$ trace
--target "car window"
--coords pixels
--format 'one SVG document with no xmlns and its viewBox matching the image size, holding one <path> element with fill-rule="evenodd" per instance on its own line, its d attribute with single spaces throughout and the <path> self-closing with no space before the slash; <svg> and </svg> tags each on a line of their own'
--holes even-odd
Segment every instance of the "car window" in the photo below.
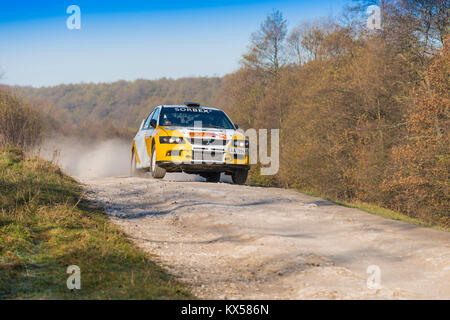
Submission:
<svg viewBox="0 0 450 320">
<path fill-rule="evenodd" d="M 161 113 L 160 124 L 162 126 L 194 127 L 198 122 L 202 127 L 207 128 L 234 129 L 234 126 L 223 111 L 211 109 L 201 108 L 202 109 L 181 107 L 179 108 L 164 108 Z"/>
<path fill-rule="evenodd" d="M 157 109 L 156 109 L 151 119 L 153 120 L 153 119 L 157 121 L 158 123 L 158 119 L 160 110 L 159 108 Z"/>
<path fill-rule="evenodd" d="M 147 130 L 149 128 L 150 120 L 151 120 L 153 115 L 155 111 L 154 109 L 147 118 L 142 128 L 142 130 Z"/>
</svg>

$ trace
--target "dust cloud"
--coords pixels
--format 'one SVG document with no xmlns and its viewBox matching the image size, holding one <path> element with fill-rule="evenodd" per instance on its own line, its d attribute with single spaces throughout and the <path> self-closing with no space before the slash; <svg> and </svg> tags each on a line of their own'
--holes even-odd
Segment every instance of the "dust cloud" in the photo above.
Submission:
<svg viewBox="0 0 450 320">
<path fill-rule="evenodd" d="M 88 142 L 73 138 L 59 137 L 45 140 L 44 143 L 34 152 L 39 156 L 60 166 L 63 171 L 72 176 L 79 178 L 97 178 L 126 176 L 130 176 L 130 158 L 131 142 L 126 140 L 119 139 L 115 139 L 99 142 Z M 164 179 L 166 181 L 177 181 L 181 182 L 196 181 L 206 181 L 200 175 L 181 173 L 167 173 Z M 222 174 L 221 179 L 222 182 L 231 182 L 231 178 Z"/>
<path fill-rule="evenodd" d="M 52 138 L 45 141 L 40 147 L 37 152 L 41 157 L 58 165 L 67 173 L 73 176 L 91 178 L 102 177 L 125 176 L 130 174 L 130 142 L 125 140 L 115 139 L 99 142 L 86 142 L 80 141 L 74 138 Z"/>
</svg>

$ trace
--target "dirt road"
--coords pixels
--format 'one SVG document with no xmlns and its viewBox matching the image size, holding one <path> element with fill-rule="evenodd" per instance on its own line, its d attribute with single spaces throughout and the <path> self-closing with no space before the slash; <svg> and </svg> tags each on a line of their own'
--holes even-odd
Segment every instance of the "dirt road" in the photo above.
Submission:
<svg viewBox="0 0 450 320">
<path fill-rule="evenodd" d="M 145 251 L 157 255 L 160 262 L 172 273 L 188 284 L 199 298 L 230 299 L 392 299 L 413 298 L 450 299 L 450 233 L 427 229 L 378 217 L 361 211 L 336 205 L 327 201 L 286 190 L 235 185 L 227 183 L 181 182 L 140 178 L 118 177 L 120 178 L 80 179 L 89 189 L 88 196 L 102 204 L 112 219 Z"/>
</svg>

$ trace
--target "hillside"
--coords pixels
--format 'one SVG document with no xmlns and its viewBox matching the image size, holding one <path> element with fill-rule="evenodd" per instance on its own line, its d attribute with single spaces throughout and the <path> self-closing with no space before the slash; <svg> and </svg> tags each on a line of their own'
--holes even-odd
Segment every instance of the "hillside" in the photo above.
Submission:
<svg viewBox="0 0 450 320">
<path fill-rule="evenodd" d="M 16 87 L 19 93 L 32 101 L 46 101 L 66 111 L 66 115 L 73 120 L 74 124 L 79 124 L 86 120 L 95 121 L 106 119 L 112 120 L 116 126 L 135 127 L 140 124 L 140 120 L 146 116 L 156 105 L 164 103 L 169 104 L 182 103 L 186 101 L 198 101 L 206 105 L 213 105 L 221 87 L 221 78 L 192 78 L 148 80 L 140 79 L 132 82 L 124 81 L 118 81 L 113 83 L 85 84 L 64 84 L 52 87 L 35 88 L 31 87 Z"/>
</svg>

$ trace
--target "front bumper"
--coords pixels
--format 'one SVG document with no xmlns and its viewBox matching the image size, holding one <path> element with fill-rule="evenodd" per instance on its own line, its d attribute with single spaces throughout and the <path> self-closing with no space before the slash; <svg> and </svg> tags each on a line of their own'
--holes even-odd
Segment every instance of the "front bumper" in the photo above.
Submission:
<svg viewBox="0 0 450 320">
<path fill-rule="evenodd" d="M 233 172 L 241 170 L 249 170 L 250 166 L 245 164 L 238 164 L 216 163 L 210 163 L 193 161 L 189 162 L 165 161 L 157 161 L 157 165 L 167 170 L 167 172 L 180 172 L 193 173 L 216 172 L 223 172 L 231 174 Z"/>
<path fill-rule="evenodd" d="M 227 144 L 223 146 L 207 146 L 191 145 L 190 143 L 182 144 L 163 144 L 157 143 L 156 147 L 157 155 L 156 162 L 162 167 L 169 171 L 185 171 L 184 168 L 191 170 L 206 171 L 223 171 L 236 170 L 236 168 L 249 168 L 249 163 L 248 148 L 234 148 Z"/>
</svg>

